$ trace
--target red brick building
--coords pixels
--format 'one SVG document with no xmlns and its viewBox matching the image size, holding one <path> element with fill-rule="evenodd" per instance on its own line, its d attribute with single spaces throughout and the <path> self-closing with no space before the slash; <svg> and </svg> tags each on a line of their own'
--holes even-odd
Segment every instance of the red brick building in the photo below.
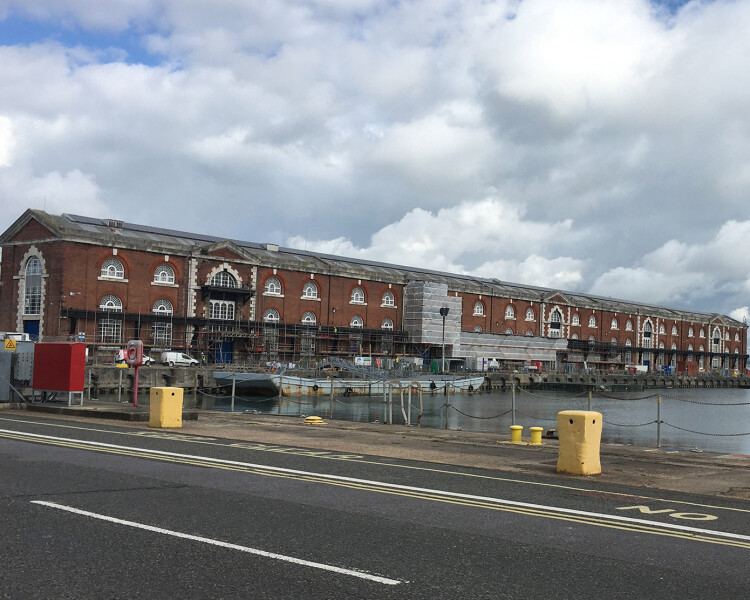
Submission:
<svg viewBox="0 0 750 600">
<path fill-rule="evenodd" d="M 495 280 L 396 266 L 317 253 L 106 220 L 28 210 L 0 238 L 2 265 L 0 284 L 0 331 L 23 331 L 43 339 L 81 339 L 106 353 L 132 339 L 141 339 L 149 350 L 178 349 L 206 353 L 217 361 L 243 360 L 247 358 L 293 360 L 310 357 L 366 355 L 389 360 L 395 356 L 433 358 L 440 354 L 442 329 L 436 306 L 450 307 L 444 331 L 449 356 L 466 359 L 469 365 L 485 356 L 516 364 L 539 359 L 551 364 L 582 363 L 611 367 L 639 364 L 679 366 L 691 362 L 704 368 L 745 369 L 747 356 L 746 325 L 724 315 L 672 309 L 560 291 L 508 284 Z"/>
</svg>

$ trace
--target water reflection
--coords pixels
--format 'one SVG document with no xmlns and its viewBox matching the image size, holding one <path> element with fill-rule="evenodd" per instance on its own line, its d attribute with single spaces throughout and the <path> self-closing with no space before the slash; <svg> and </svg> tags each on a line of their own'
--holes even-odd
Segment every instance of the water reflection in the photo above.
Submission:
<svg viewBox="0 0 750 600">
<path fill-rule="evenodd" d="M 661 448 L 691 449 L 730 454 L 750 454 L 750 389 L 670 389 L 600 395 L 594 394 L 591 400 L 591 408 L 604 414 L 603 442 L 656 447 L 657 431 L 657 395 L 661 395 Z M 511 392 L 491 392 L 468 395 L 425 395 L 420 426 L 427 427 L 507 434 L 513 421 Z M 313 415 L 341 420 L 364 422 L 383 422 L 387 420 L 389 408 L 380 396 L 363 396 L 353 397 L 334 396 L 333 400 L 327 397 L 257 398 L 235 397 L 235 410 L 284 415 Z M 516 392 L 515 424 L 525 426 L 524 437 L 528 436 L 528 428 L 534 425 L 549 429 L 556 427 L 556 414 L 561 410 L 587 410 L 589 403 L 588 395 L 559 392 Z M 392 411 L 393 423 L 405 423 L 399 395 L 394 393 Z M 411 424 L 416 425 L 420 409 L 418 397 L 413 397 L 411 405 Z M 216 399 L 215 410 L 230 410 L 230 397 Z M 404 411 L 408 416 L 408 402 L 404 399 Z"/>
</svg>

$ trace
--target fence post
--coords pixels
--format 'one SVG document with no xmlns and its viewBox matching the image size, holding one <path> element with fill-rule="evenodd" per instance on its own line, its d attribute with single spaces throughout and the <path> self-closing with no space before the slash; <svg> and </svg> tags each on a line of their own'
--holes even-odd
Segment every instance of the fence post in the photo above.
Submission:
<svg viewBox="0 0 750 600">
<path fill-rule="evenodd" d="M 657 448 L 661 448 L 661 397 L 660 394 L 657 398 Z"/>
<path fill-rule="evenodd" d="M 236 372 L 233 373 L 232 383 L 231 404 L 231 409 L 230 409 L 233 414 L 234 410 L 235 399 L 236 383 Z"/>
</svg>

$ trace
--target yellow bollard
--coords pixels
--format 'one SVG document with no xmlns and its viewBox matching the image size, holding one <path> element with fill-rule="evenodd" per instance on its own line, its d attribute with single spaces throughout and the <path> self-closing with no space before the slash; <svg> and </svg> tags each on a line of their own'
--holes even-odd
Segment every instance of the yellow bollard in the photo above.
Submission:
<svg viewBox="0 0 750 600">
<path fill-rule="evenodd" d="M 522 443 L 522 436 L 523 426 L 515 425 L 510 425 L 511 433 L 511 443 Z"/>
<path fill-rule="evenodd" d="M 562 411 L 558 413 L 557 426 L 559 441 L 559 456 L 557 466 L 557 472 L 584 475 L 592 475 L 601 473 L 600 454 L 600 445 L 602 429 L 602 417 L 601 413 L 590 411 Z"/>
<path fill-rule="evenodd" d="M 169 387 L 152 387 L 150 390 L 150 406 L 149 427 L 172 428 L 182 428 L 183 388 Z"/>
<path fill-rule="evenodd" d="M 533 445 L 542 445 L 542 439 L 541 439 L 543 428 L 541 427 L 530 427 L 531 437 L 530 443 Z"/>
</svg>

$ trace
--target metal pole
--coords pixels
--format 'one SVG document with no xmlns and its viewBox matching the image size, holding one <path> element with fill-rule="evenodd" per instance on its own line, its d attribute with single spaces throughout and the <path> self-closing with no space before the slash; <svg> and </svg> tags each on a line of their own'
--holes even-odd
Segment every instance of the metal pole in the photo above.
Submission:
<svg viewBox="0 0 750 600">
<path fill-rule="evenodd" d="M 334 381 L 335 380 L 331 379 L 331 391 L 329 403 L 330 405 L 330 414 L 329 418 L 333 420 L 334 400 Z"/>
<path fill-rule="evenodd" d="M 118 395 L 118 403 L 121 402 L 122 382 L 122 373 L 123 369 L 119 369 L 119 374 Z"/>
<path fill-rule="evenodd" d="M 234 410 L 235 397 L 236 385 L 236 372 L 233 373 L 232 386 L 231 403 L 231 407 L 230 409 L 233 414 Z"/>
<path fill-rule="evenodd" d="M 441 373 L 445 374 L 445 320 L 446 316 L 444 314 L 442 317 L 442 350 L 441 354 L 442 360 L 442 364 Z"/>
<path fill-rule="evenodd" d="M 589 390 L 588 395 L 588 411 L 591 411 L 592 409 L 592 394 L 591 390 Z"/>
<path fill-rule="evenodd" d="M 516 413 L 516 405 L 515 386 L 515 382 L 513 382 L 512 385 L 512 423 L 510 424 L 515 425 L 516 423 L 515 415 Z"/>
<path fill-rule="evenodd" d="M 661 397 L 660 394 L 657 398 L 657 448 L 661 448 Z"/>
<path fill-rule="evenodd" d="M 133 398 L 133 402 L 132 407 L 138 407 L 137 399 L 138 395 L 138 384 L 139 368 L 136 364 L 135 368 L 134 381 Z"/>
</svg>

